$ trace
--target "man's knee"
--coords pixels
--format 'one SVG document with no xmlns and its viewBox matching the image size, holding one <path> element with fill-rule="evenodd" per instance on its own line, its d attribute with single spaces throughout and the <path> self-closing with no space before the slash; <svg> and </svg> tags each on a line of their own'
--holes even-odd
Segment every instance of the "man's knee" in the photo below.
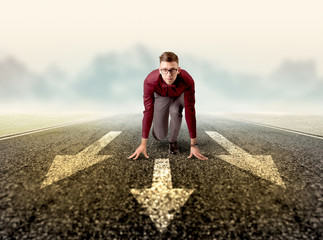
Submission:
<svg viewBox="0 0 323 240">
<path fill-rule="evenodd" d="M 153 127 L 152 133 L 153 137 L 158 141 L 164 140 L 167 136 L 167 132 L 165 131 L 158 131 L 158 130 L 156 131 Z"/>
<path fill-rule="evenodd" d="M 183 106 L 181 105 L 173 104 L 175 105 L 171 105 L 170 110 L 170 116 L 173 117 L 177 117 L 182 118 L 183 116 L 182 114 L 183 110 Z"/>
</svg>

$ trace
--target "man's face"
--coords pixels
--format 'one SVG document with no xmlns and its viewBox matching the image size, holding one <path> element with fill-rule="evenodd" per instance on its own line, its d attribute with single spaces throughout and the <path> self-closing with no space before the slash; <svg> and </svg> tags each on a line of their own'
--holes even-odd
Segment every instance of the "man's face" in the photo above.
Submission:
<svg viewBox="0 0 323 240">
<path fill-rule="evenodd" d="M 161 74 L 164 81 L 169 85 L 173 84 L 176 79 L 177 75 L 180 73 L 180 69 L 177 62 L 166 62 L 162 61 L 160 64 L 160 66 L 159 70 Z"/>
</svg>

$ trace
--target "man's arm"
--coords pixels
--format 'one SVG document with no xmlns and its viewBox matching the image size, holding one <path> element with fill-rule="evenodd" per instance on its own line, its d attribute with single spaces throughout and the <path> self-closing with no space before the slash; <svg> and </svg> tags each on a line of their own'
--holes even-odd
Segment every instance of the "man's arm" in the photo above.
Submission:
<svg viewBox="0 0 323 240">
<path fill-rule="evenodd" d="M 151 92 L 151 89 L 145 89 L 143 99 L 144 97 L 144 104 L 145 110 L 143 111 L 144 117 L 143 115 L 142 126 L 142 138 L 148 138 L 153 119 L 154 106 L 154 102 L 153 89 Z M 150 88 L 152 87 L 148 86 L 144 88 Z"/>
<path fill-rule="evenodd" d="M 195 101 L 195 87 L 194 82 L 191 76 L 187 73 L 187 77 L 191 83 L 191 85 L 186 89 L 184 93 L 185 105 L 185 116 L 190 136 L 191 140 L 191 145 L 190 154 L 188 158 L 190 158 L 194 155 L 196 157 L 201 160 L 205 160 L 208 159 L 208 158 L 201 154 L 199 149 L 197 145 L 196 130 L 196 122 Z"/>
<path fill-rule="evenodd" d="M 144 88 L 143 101 L 145 110 L 143 111 L 144 117 L 143 115 L 142 126 L 142 138 L 148 138 L 150 129 L 152 124 L 153 119 L 154 105 L 154 96 L 155 86 L 148 81 L 148 77 L 147 77 L 144 82 Z"/>
<path fill-rule="evenodd" d="M 154 107 L 154 86 L 150 84 L 149 84 L 148 80 L 150 75 L 148 75 L 144 82 L 144 91 L 143 100 L 145 109 L 143 113 L 144 113 L 144 116 L 142 122 L 142 138 L 141 143 L 140 145 L 132 155 L 127 158 L 132 158 L 137 159 L 142 152 L 146 158 L 150 158 L 147 154 L 147 143 L 150 129 L 152 124 Z"/>
<path fill-rule="evenodd" d="M 181 71 L 183 72 L 183 76 L 188 85 L 184 92 L 184 96 L 185 108 L 184 106 L 185 113 L 185 117 L 189 132 L 190 136 L 192 139 L 196 138 L 196 122 L 195 103 L 195 86 L 193 78 L 185 71 L 186 72 Z"/>
</svg>

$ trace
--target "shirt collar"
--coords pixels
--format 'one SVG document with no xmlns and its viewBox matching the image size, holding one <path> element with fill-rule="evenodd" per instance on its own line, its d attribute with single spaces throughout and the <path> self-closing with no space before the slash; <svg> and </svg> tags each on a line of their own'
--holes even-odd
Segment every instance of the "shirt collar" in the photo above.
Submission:
<svg viewBox="0 0 323 240">
<path fill-rule="evenodd" d="M 160 76 L 159 76 L 161 80 L 163 86 L 166 87 L 175 87 L 176 89 L 177 85 L 178 84 L 174 84 L 178 82 L 178 75 L 173 84 L 169 85 L 165 82 L 160 73 Z"/>
</svg>

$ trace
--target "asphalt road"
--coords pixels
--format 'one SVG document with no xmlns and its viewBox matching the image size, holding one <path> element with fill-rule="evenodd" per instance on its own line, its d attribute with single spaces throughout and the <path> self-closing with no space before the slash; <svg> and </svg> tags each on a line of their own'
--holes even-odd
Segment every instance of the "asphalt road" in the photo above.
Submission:
<svg viewBox="0 0 323 240">
<path fill-rule="evenodd" d="M 242 122 L 208 116 L 198 116 L 198 141 L 201 152 L 207 156 L 209 160 L 188 159 L 190 142 L 187 127 L 184 120 L 179 139 L 180 155 L 170 156 L 167 151 L 168 145 L 166 141 L 158 142 L 150 137 L 148 145 L 149 160 L 142 157 L 136 160 L 127 159 L 139 145 L 141 138 L 141 115 L 135 116 L 118 116 L 67 126 L 7 139 L 0 140 L 0 239 L 7 239 L 323 239 L 323 139 L 316 138 Z M 188 189 L 192 190 L 186 201 L 177 206 L 179 210 L 171 213 L 173 217 L 161 231 L 152 219 L 144 205 L 133 194 L 132 189 L 152 189 L 156 159 L 168 159 L 171 173 L 171 181 L 173 189 Z M 75 156 L 111 131 L 122 131 L 106 145 L 102 145 L 97 155 L 110 155 L 98 162 L 59 180 L 44 184 L 56 156 Z M 231 154 L 225 146 L 211 138 L 205 131 L 212 131 L 218 133 L 231 143 L 252 156 L 271 156 L 275 167 L 269 166 L 270 170 L 261 170 L 270 177 L 276 172 L 284 184 L 279 184 L 224 160 L 221 156 Z M 153 209 L 159 211 L 158 203 Z"/>
</svg>

